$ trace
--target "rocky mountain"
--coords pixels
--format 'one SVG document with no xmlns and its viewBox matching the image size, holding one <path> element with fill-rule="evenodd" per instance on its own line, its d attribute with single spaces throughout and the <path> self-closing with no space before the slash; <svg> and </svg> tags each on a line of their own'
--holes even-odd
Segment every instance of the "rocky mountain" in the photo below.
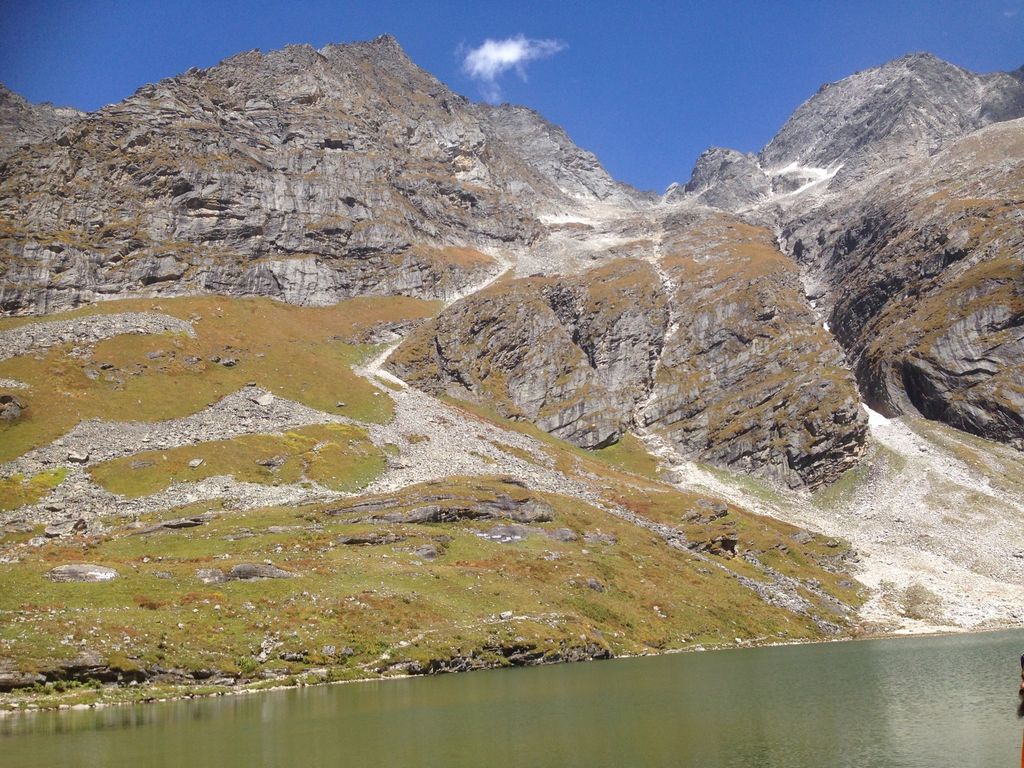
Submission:
<svg viewBox="0 0 1024 768">
<path fill-rule="evenodd" d="M 141 89 L 130 98 L 73 122 L 53 141 L 30 147 L 5 162 L 0 189 L 5 276 L 0 302 L 6 311 L 54 311 L 99 297 L 146 290 L 175 294 L 197 291 L 278 296 L 292 303 L 325 304 L 351 295 L 396 293 L 442 298 L 454 295 L 498 268 L 491 257 L 478 252 L 537 237 L 536 210 L 566 196 L 600 198 L 623 194 L 591 155 L 573 146 L 564 133 L 527 109 L 473 105 L 415 66 L 391 37 L 367 43 L 322 48 L 295 46 L 267 54 L 254 51 L 235 56 L 208 70 L 195 70 Z"/>
<path fill-rule="evenodd" d="M 1019 71 L 1015 73 L 976 74 L 925 53 L 916 53 L 853 75 L 834 84 L 824 84 L 817 94 L 801 105 L 759 155 L 761 166 L 770 169 L 784 168 L 790 164 L 826 168 L 842 165 L 849 179 L 925 154 L 933 153 L 946 142 L 987 125 L 1024 116 L 1024 86 Z"/>
<path fill-rule="evenodd" d="M 865 399 L 884 414 L 917 413 L 984 436 L 1024 446 L 1024 239 L 1021 214 L 1024 197 L 1024 119 L 992 125 L 951 143 L 932 157 L 920 158 L 863 184 L 854 197 L 835 201 L 788 226 L 791 243 L 819 287 L 833 331 L 850 355 Z"/>
<path fill-rule="evenodd" d="M 761 170 L 757 157 L 726 148 L 712 147 L 701 154 L 694 167 L 689 182 L 683 187 L 677 187 L 666 197 L 667 201 L 679 201 L 691 198 L 710 206 L 732 211 L 746 209 L 766 200 L 772 193 L 771 179 Z"/>
<path fill-rule="evenodd" d="M 865 400 L 885 414 L 917 413 L 984 436 L 1022 445 L 1024 362 L 1021 351 L 1019 210 L 1024 106 L 1023 71 L 978 75 L 926 54 L 914 54 L 825 86 L 799 108 L 756 158 L 716 147 L 702 155 L 683 194 L 674 193 L 675 199 L 709 204 L 777 230 L 781 246 L 800 263 L 805 289 L 848 354 Z"/>
<path fill-rule="evenodd" d="M 803 298 L 796 265 L 775 249 L 770 233 L 723 215 L 697 221 L 667 219 L 661 244 L 648 260 L 613 260 L 575 277 L 507 280 L 454 304 L 417 330 L 391 356 L 389 369 L 405 380 L 434 393 L 485 398 L 509 417 L 525 419 L 576 445 L 594 449 L 613 443 L 631 429 L 658 432 L 683 454 L 738 471 L 766 474 L 793 487 L 832 482 L 863 453 L 867 423 L 859 408 L 855 385 L 832 338 L 823 330 Z"/>
<path fill-rule="evenodd" d="M 38 117 L 33 140 L 5 159 L 0 189 L 4 270 L 0 301 L 7 312 L 50 312 L 107 296 L 207 293 L 273 296 L 295 304 L 320 305 L 359 295 L 404 295 L 443 299 L 451 305 L 412 334 L 391 358 L 390 371 L 428 391 L 483 401 L 585 448 L 607 446 L 632 430 L 666 442 L 682 456 L 771 477 L 791 486 L 831 483 L 863 453 L 867 433 L 857 394 L 887 414 L 913 411 L 997 439 L 1020 440 L 1018 314 L 1012 275 L 1020 255 L 1013 228 L 1019 126 L 1011 119 L 1024 113 L 1021 73 L 979 75 L 917 53 L 830 84 L 804 103 L 758 156 L 713 147 L 700 157 L 689 182 L 657 200 L 616 182 L 562 131 L 525 107 L 472 104 L 414 65 L 391 37 L 365 43 L 249 53 L 142 88 L 127 100 L 61 125 Z M 984 157 L 957 140 L 991 124 L 1003 153 Z M 927 310 L 964 298 L 965 279 L 979 295 L 957 313 Z"/>
<path fill-rule="evenodd" d="M 774 137 L 756 156 L 716 147 L 708 150 L 698 158 L 684 192 L 706 204 L 732 211 L 750 210 L 763 202 L 780 208 L 803 207 L 800 199 L 793 200 L 794 193 L 813 190 L 816 194 L 830 188 L 840 191 L 852 183 L 915 158 L 934 154 L 946 143 L 993 123 L 1024 117 L 1024 68 L 1011 73 L 976 74 L 925 53 L 916 53 L 821 86 L 817 93 L 799 106 Z"/>
<path fill-rule="evenodd" d="M 19 702 L 65 703 L 56 693 L 133 699 L 260 685 L 428 673 L 856 634 L 861 626 L 914 631 L 1018 625 L 1024 562 L 1024 126 L 1021 74 L 976 75 L 923 54 L 907 57 L 821 88 L 758 155 L 715 147 L 700 155 L 690 181 L 657 197 L 616 182 L 560 129 L 525 107 L 472 104 L 417 67 L 390 36 L 363 43 L 249 52 L 142 88 L 128 99 L 87 115 L 32 104 L 0 91 L 0 371 L 0 582 L 14 586 L 0 592 L 0 631 L 0 709 Z"/>
<path fill-rule="evenodd" d="M 78 110 L 45 104 L 32 104 L 0 83 L 0 162 L 18 149 L 32 144 L 52 140 L 61 129 L 84 116 Z"/>
<path fill-rule="evenodd" d="M 642 260 L 615 260 L 577 277 L 520 279 L 502 282 L 449 307 L 434 320 L 418 328 L 391 358 L 391 370 L 407 381 L 436 394 L 481 395 L 498 406 L 504 415 L 532 421 L 545 430 L 584 448 L 599 448 L 615 442 L 632 427 L 632 414 L 650 389 L 669 323 L 667 299 L 656 271 Z"/>
</svg>

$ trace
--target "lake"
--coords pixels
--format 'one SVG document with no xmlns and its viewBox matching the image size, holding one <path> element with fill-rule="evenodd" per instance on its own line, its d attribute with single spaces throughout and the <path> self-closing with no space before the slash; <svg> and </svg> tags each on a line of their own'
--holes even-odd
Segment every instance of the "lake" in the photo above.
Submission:
<svg viewBox="0 0 1024 768">
<path fill-rule="evenodd" d="M 897 766 L 1014 767 L 1021 748 L 1023 719 L 1018 718 L 1019 657 L 1024 648 L 1024 630 L 956 636 L 893 639 L 697 653 L 278 691 L 252 695 L 79 711 L 51 712 L 0 718 L 0 765 L 11 768 L 27 766 L 184 767 L 326 766 L 553 767 L 635 766 L 796 768 Z"/>
</svg>

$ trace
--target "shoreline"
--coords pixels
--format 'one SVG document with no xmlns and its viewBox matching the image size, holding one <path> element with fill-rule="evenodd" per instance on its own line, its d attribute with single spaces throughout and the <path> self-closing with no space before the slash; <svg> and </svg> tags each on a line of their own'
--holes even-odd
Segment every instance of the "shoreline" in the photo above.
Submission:
<svg viewBox="0 0 1024 768">
<path fill-rule="evenodd" d="M 105 701 L 72 704 L 61 702 L 43 706 L 29 703 L 14 704 L 11 708 L 0 707 L 0 720 L 9 717 L 45 713 L 95 710 L 116 707 L 145 705 L 236 696 L 252 695 L 312 687 L 396 681 L 504 669 L 547 666 L 656 657 L 692 653 L 697 653 L 857 642 L 877 640 L 895 640 L 916 638 L 965 636 L 1019 630 L 1024 631 L 1024 620 L 1015 624 L 978 628 L 943 628 L 931 627 L 918 630 L 888 632 L 880 631 L 866 631 L 845 637 L 767 642 L 755 642 L 707 647 L 700 645 L 684 648 L 673 648 L 651 653 L 627 654 L 612 657 L 570 661 L 561 660 L 522 665 L 495 665 L 472 670 L 419 674 L 384 675 L 375 677 L 359 677 L 345 680 L 299 679 L 289 684 L 272 684 L 261 688 L 257 682 L 224 687 L 220 690 L 198 693 L 187 691 L 189 687 L 200 688 L 200 684 L 179 686 L 182 690 L 135 700 Z M 146 683 L 135 688 L 141 693 L 146 692 Z M 302 673 L 290 677 L 299 678 Z"/>
</svg>

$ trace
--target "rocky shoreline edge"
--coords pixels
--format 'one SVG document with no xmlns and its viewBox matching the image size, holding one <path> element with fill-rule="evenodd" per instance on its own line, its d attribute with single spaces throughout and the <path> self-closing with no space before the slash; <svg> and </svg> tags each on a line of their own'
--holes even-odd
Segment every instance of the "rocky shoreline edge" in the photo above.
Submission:
<svg viewBox="0 0 1024 768">
<path fill-rule="evenodd" d="M 316 669 L 269 679 L 240 682 L 202 682 L 216 679 L 216 673 L 207 678 L 193 678 L 191 683 L 118 682 L 105 684 L 105 688 L 78 687 L 52 693 L 46 703 L 28 700 L 0 701 L 0 718 L 47 712 L 92 710 L 118 706 L 165 703 L 177 701 L 248 695 L 310 687 L 413 679 L 432 675 L 598 661 L 608 661 L 704 652 L 880 640 L 969 635 L 1024 629 L 1023 621 L 979 628 L 943 627 L 927 627 L 891 631 L 858 629 L 848 636 L 805 640 L 753 639 L 736 644 L 728 643 L 664 649 L 647 653 L 614 655 L 607 649 L 591 643 L 581 646 L 572 646 L 554 654 L 542 653 L 533 656 L 510 654 L 501 661 L 459 656 L 431 661 L 424 667 L 416 662 L 392 665 L 378 676 L 367 676 L 344 679 L 330 679 L 330 669 Z M 113 698 L 77 703 L 74 699 L 83 692 L 93 690 L 105 693 L 115 691 L 130 694 L 126 699 Z M 19 691 L 29 692 L 28 687 L 14 690 L 15 698 Z M 399 670 L 402 674 L 387 674 Z"/>
</svg>

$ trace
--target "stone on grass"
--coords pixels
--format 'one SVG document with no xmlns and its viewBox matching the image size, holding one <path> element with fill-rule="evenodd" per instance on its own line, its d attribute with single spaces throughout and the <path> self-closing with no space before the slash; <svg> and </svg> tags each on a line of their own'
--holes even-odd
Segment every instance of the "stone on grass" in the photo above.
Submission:
<svg viewBox="0 0 1024 768">
<path fill-rule="evenodd" d="M 210 569 L 196 569 L 196 576 L 205 584 L 220 584 L 227 580 L 224 572 L 219 569 L 212 568 Z"/>
<path fill-rule="evenodd" d="M 573 542 L 578 540 L 579 536 L 573 531 L 567 528 L 556 528 L 558 529 L 548 530 L 544 533 L 551 539 L 562 542 Z"/>
<path fill-rule="evenodd" d="M 88 524 L 84 518 L 79 518 L 60 521 L 52 523 L 46 526 L 44 530 L 44 535 L 49 538 L 55 538 L 82 532 L 86 531 Z"/>
<path fill-rule="evenodd" d="M 269 564 L 257 563 L 241 563 L 232 567 L 225 576 L 229 580 L 244 580 L 278 578 L 290 578 L 297 575 Z"/>
<path fill-rule="evenodd" d="M 435 560 L 440 554 L 438 547 L 433 544 L 425 544 L 412 551 L 415 555 L 426 560 Z"/>
<path fill-rule="evenodd" d="M 96 583 L 109 582 L 118 576 L 118 572 L 112 568 L 91 564 L 68 564 L 59 566 L 50 571 L 48 575 L 51 580 L 58 582 L 85 582 Z"/>
<path fill-rule="evenodd" d="M 402 541 L 407 537 L 399 534 L 371 532 L 372 533 L 343 535 L 336 538 L 336 543 L 340 545 L 369 546 L 381 545 L 395 543 Z"/>
<path fill-rule="evenodd" d="M 14 422 L 19 419 L 25 406 L 17 397 L 9 394 L 0 394 L 0 421 Z"/>
</svg>

